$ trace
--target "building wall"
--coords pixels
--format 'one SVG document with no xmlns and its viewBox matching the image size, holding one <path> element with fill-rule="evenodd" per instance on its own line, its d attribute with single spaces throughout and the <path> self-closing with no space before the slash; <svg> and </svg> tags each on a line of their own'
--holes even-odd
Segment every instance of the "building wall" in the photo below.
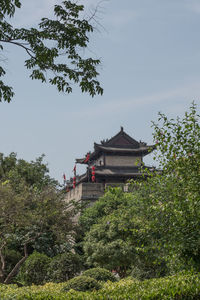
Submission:
<svg viewBox="0 0 200 300">
<path fill-rule="evenodd" d="M 106 167 L 107 166 L 125 166 L 129 167 L 134 166 L 140 166 L 141 164 L 141 157 L 129 156 L 112 156 L 106 155 L 105 160 Z"/>
<path fill-rule="evenodd" d="M 87 200 L 96 200 L 104 194 L 104 184 L 100 183 L 81 183 L 74 189 L 73 189 L 66 194 L 65 200 L 68 202 L 72 200 L 78 201 Z"/>
<path fill-rule="evenodd" d="M 67 193 L 64 200 L 68 202 L 72 200 L 78 201 L 91 200 L 91 202 L 96 201 L 99 197 L 103 196 L 106 188 L 111 187 L 117 187 L 121 186 L 124 191 L 127 191 L 127 186 L 129 186 L 129 184 L 117 183 L 109 183 L 105 184 L 101 183 L 83 183 L 79 184 L 76 188 Z"/>
</svg>

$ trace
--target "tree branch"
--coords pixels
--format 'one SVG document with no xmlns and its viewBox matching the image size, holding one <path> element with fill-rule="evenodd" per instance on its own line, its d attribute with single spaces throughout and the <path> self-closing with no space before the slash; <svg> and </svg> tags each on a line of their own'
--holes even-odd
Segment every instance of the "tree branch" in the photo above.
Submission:
<svg viewBox="0 0 200 300">
<path fill-rule="evenodd" d="M 18 42 L 14 42 L 13 40 L 0 40 L 0 42 L 3 42 L 13 44 L 23 48 L 24 49 L 25 49 L 28 54 L 31 58 L 35 58 L 31 53 L 31 52 L 34 53 L 31 49 L 27 47 L 22 43 Z"/>
<path fill-rule="evenodd" d="M 0 258 L 1 262 L 0 273 L 0 282 L 3 282 L 4 278 L 5 263 L 5 259 L 3 254 L 2 251 L 6 244 L 6 242 L 4 242 L 2 246 L 0 248 Z"/>
<path fill-rule="evenodd" d="M 25 261 L 28 257 L 27 244 L 25 244 L 24 247 L 24 257 L 19 261 L 8 275 L 4 281 L 5 285 L 6 284 L 10 283 L 11 279 L 18 273 L 21 266 Z"/>
</svg>

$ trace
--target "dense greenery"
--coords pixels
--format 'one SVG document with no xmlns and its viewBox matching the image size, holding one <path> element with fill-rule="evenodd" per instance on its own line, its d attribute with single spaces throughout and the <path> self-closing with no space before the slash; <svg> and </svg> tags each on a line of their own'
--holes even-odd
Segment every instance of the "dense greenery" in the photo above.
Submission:
<svg viewBox="0 0 200 300">
<path fill-rule="evenodd" d="M 69 249 L 70 241 L 72 238 L 72 222 L 70 221 L 71 215 L 67 209 L 68 206 L 63 199 L 62 193 L 51 188 L 45 189 L 39 193 L 32 190 L 25 186 L 23 193 L 18 194 L 6 183 L 0 183 L 0 204 L 1 208 L 0 215 L 0 254 L 2 263 L 0 265 L 1 281 L 10 282 L 10 277 L 6 277 L 6 273 L 4 272 L 6 269 L 6 248 L 11 249 L 18 250 L 23 256 L 21 260 L 16 264 L 14 273 L 7 275 L 12 277 L 17 274 L 20 266 L 24 262 L 34 249 L 52 256 Z"/>
<path fill-rule="evenodd" d="M 88 276 L 80 275 L 82 276 L 79 276 L 69 280 L 64 286 L 63 289 L 63 291 L 68 291 L 71 289 L 73 289 L 77 291 L 82 291 L 82 292 L 94 290 L 98 290 L 101 288 L 101 284 L 96 280 L 95 279 Z"/>
<path fill-rule="evenodd" d="M 115 283 L 109 282 L 103 284 L 101 289 L 88 292 L 79 292 L 72 289 L 65 293 L 62 289 L 66 286 L 66 282 L 57 284 L 53 283 L 48 283 L 43 286 L 34 286 L 18 288 L 14 285 L 0 285 L 0 299 L 5 300 L 13 299 L 20 300 L 24 299 L 31 300 L 62 300 L 67 299 L 71 300 L 94 299 L 112 299 L 125 300 L 131 299 L 138 300 L 142 299 L 155 300 L 175 300 L 179 299 L 192 300 L 196 300 L 200 298 L 200 278 L 198 274 L 187 273 L 185 274 L 179 274 L 164 278 L 146 280 L 142 282 L 134 279 L 128 278 Z"/>
<path fill-rule="evenodd" d="M 35 159 L 35 161 L 28 162 L 23 159 L 18 159 L 16 153 L 13 152 L 6 156 L 2 153 L 0 153 L 0 181 L 8 181 L 15 191 L 19 192 L 24 189 L 24 184 L 29 187 L 36 190 L 42 190 L 43 188 L 51 186 L 56 187 L 59 183 L 48 175 L 49 171 L 47 164 L 43 161 L 45 156 L 43 155 Z"/>
<path fill-rule="evenodd" d="M 46 255 L 38 252 L 34 251 L 27 259 L 20 270 L 20 271 L 17 277 L 18 280 L 25 285 L 32 285 L 30 284 L 40 285 L 45 283 L 47 274 L 47 270 L 51 259 Z"/>
<path fill-rule="evenodd" d="M 31 253 L 35 250 L 42 252 L 51 257 L 58 254 L 70 250 L 74 227 L 71 221 L 72 213 L 67 210 L 68 205 L 64 200 L 63 193 L 57 189 L 56 182 L 49 177 L 46 165 L 42 163 L 42 157 L 31 163 L 17 159 L 15 154 L 11 153 L 8 157 L 4 157 L 1 153 L 0 168 L 1 171 L 0 192 L 0 282 L 10 283 L 18 273 L 21 267 Z"/>
<path fill-rule="evenodd" d="M 56 184 L 48 175 L 48 170 L 41 158 L 30 163 L 17 159 L 15 154 L 5 157 L 1 155 L 0 210 L 0 272 L 1 282 L 7 283 L 14 282 L 29 285 L 33 283 L 40 284 L 52 281 L 59 284 L 53 286 L 58 288 L 58 294 L 52 295 L 52 291 L 46 291 L 45 287 L 32 293 L 29 288 L 16 290 L 23 295 L 30 292 L 30 300 L 38 295 L 38 299 L 61 299 L 67 295 L 71 299 L 83 299 L 83 294 L 70 290 L 71 288 L 81 291 L 89 289 L 101 289 L 87 294 L 88 299 L 114 298 L 121 299 L 195 299 L 200 298 L 199 282 L 200 263 L 200 246 L 199 242 L 200 230 L 200 191 L 199 187 L 200 177 L 200 124 L 196 106 L 192 104 L 190 111 L 185 113 L 182 119 L 170 120 L 164 115 L 160 113 L 158 124 L 154 123 L 154 137 L 157 148 L 156 158 L 159 162 L 159 172 L 149 172 L 148 180 L 130 183 L 131 188 L 128 193 L 123 192 L 121 188 L 109 188 L 101 198 L 89 208 L 82 209 L 79 221 L 79 228 L 73 226 L 71 219 L 72 213 L 63 199 L 63 193 L 56 188 Z M 96 281 L 115 280 L 110 270 L 122 278 L 129 276 L 129 279 L 115 283 L 100 284 Z M 70 245 L 74 242 L 74 236 L 78 233 L 79 244 Z M 4 291 L 8 291 L 3 285 L 0 290 Z M 8 293 L 15 293 L 11 287 Z M 74 277 L 82 273 L 83 276 Z M 172 275 L 168 278 L 161 278 Z"/>
<path fill-rule="evenodd" d="M 81 257 L 77 254 L 72 252 L 67 252 L 60 254 L 52 258 L 50 263 L 49 264 L 47 272 L 46 281 L 59 282 L 63 282 L 72 278 L 76 276 L 81 271 L 83 267 L 82 265 L 83 265 Z"/>
<path fill-rule="evenodd" d="M 14 17 L 16 8 L 19 9 L 21 6 L 21 0 L 0 0 L 0 51 L 4 51 L 5 44 L 9 44 L 22 49 L 27 56 L 25 63 L 26 68 L 32 71 L 30 78 L 40 80 L 56 86 L 59 91 L 68 93 L 72 92 L 72 83 L 78 84 L 83 92 L 88 92 L 92 97 L 96 94 L 102 94 L 103 90 L 97 80 L 98 73 L 96 68 L 100 63 L 99 59 L 94 59 L 90 57 L 84 57 L 84 49 L 86 49 L 89 42 L 89 34 L 93 31 L 93 27 L 90 23 L 90 19 L 81 18 L 80 14 L 84 11 L 84 5 L 79 5 L 72 1 L 63 1 L 62 5 L 55 5 L 54 10 L 54 19 L 43 18 L 36 28 L 14 28 L 11 24 L 9 19 Z M 14 94 L 13 89 L 0 80 L 0 101 L 5 101 L 10 102 Z M 7 74 L 1 63 L 0 70 L 0 78 Z"/>
<path fill-rule="evenodd" d="M 84 271 L 82 275 L 87 276 L 88 276 L 95 279 L 99 281 L 105 281 L 105 282 L 109 280 L 110 281 L 115 282 L 116 280 L 115 276 L 110 272 L 106 269 L 102 268 L 97 267 L 99 268 L 92 268 L 85 271 Z"/>
</svg>

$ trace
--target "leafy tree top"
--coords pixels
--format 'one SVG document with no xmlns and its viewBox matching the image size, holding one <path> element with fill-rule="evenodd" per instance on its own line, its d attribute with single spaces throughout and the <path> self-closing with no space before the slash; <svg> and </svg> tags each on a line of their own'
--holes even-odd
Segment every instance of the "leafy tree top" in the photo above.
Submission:
<svg viewBox="0 0 200 300">
<path fill-rule="evenodd" d="M 88 92 L 92 97 L 97 94 L 102 94 L 103 90 L 97 78 L 98 74 L 96 67 L 100 64 L 100 60 L 89 57 L 84 58 L 83 50 L 87 48 L 89 41 L 89 34 L 93 31 L 93 27 L 88 20 L 80 17 L 80 13 L 84 10 L 84 6 L 75 4 L 71 1 L 63 1 L 62 5 L 55 5 L 54 10 L 55 19 L 42 18 L 37 28 L 15 28 L 7 21 L 8 17 L 14 17 L 15 9 L 21 7 L 21 2 L 18 0 L 2 0 L 0 3 L 0 51 L 3 51 L 6 43 L 22 48 L 27 53 L 28 57 L 25 61 L 26 68 L 32 70 L 31 79 L 36 79 L 55 85 L 60 92 L 71 93 L 73 83 L 78 84 L 83 92 Z M 0 81 L 0 101 L 10 102 L 14 94 L 13 89 L 1 80 Z M 0 79 L 7 73 L 4 68 L 0 65 Z"/>
<path fill-rule="evenodd" d="M 34 161 L 28 162 L 23 159 L 18 159 L 17 154 L 13 152 L 9 155 L 5 157 L 3 153 L 0 153 L 0 181 L 6 181 L 7 179 L 12 186 L 17 191 L 23 190 L 24 184 L 34 189 L 39 190 L 45 187 L 50 186 L 54 186 L 58 185 L 58 182 L 49 176 L 49 170 L 47 166 L 43 161 L 44 155 L 42 155 Z"/>
</svg>

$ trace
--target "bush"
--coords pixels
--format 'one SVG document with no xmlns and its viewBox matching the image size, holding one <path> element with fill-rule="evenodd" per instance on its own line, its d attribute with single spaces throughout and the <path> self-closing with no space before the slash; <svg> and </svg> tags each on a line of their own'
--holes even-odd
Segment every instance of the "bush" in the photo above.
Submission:
<svg viewBox="0 0 200 300">
<path fill-rule="evenodd" d="M 80 273 L 81 267 L 82 265 L 80 256 L 78 254 L 70 253 L 64 253 L 53 258 L 50 263 L 48 269 L 47 275 L 48 281 L 59 282 L 60 282 L 66 281 L 76 276 L 79 271 Z"/>
<path fill-rule="evenodd" d="M 82 291 L 82 292 L 94 290 L 99 290 L 101 287 L 100 283 L 98 283 L 98 281 L 93 278 L 86 276 L 81 276 L 83 275 L 76 277 L 72 279 L 67 282 L 63 289 L 63 291 L 67 291 L 71 289 L 73 289 L 77 291 Z"/>
<path fill-rule="evenodd" d="M 18 281 L 21 282 L 26 285 L 36 284 L 37 285 L 45 283 L 45 281 L 47 274 L 47 269 L 49 264 L 51 260 L 49 257 L 44 254 L 39 253 L 35 251 L 27 258 L 27 259 L 21 269 L 17 278 Z"/>
<path fill-rule="evenodd" d="M 88 276 L 97 280 L 98 281 L 105 281 L 105 282 L 109 280 L 110 281 L 115 282 L 116 280 L 115 276 L 109 271 L 106 269 L 98 267 L 99 268 L 92 268 L 88 270 L 87 270 L 81 275 Z"/>
<path fill-rule="evenodd" d="M 106 299 L 129 300 L 131 299 L 138 300 L 144 299 L 153 300 L 200 300 L 200 274 L 183 273 L 159 279 L 153 279 L 142 281 L 130 279 L 124 279 L 114 283 L 110 282 L 104 283 L 103 288 L 99 289 L 101 290 L 84 292 L 71 290 L 67 292 L 62 289 L 66 286 L 66 283 L 48 283 L 42 286 L 33 286 L 19 288 L 15 285 L 6 285 L 0 284 L 0 299 L 3 300 L 46 300 L 58 300 L 65 299 L 70 300 L 97 299 L 95 300 Z M 71 280 L 77 279 L 75 278 Z"/>
</svg>

